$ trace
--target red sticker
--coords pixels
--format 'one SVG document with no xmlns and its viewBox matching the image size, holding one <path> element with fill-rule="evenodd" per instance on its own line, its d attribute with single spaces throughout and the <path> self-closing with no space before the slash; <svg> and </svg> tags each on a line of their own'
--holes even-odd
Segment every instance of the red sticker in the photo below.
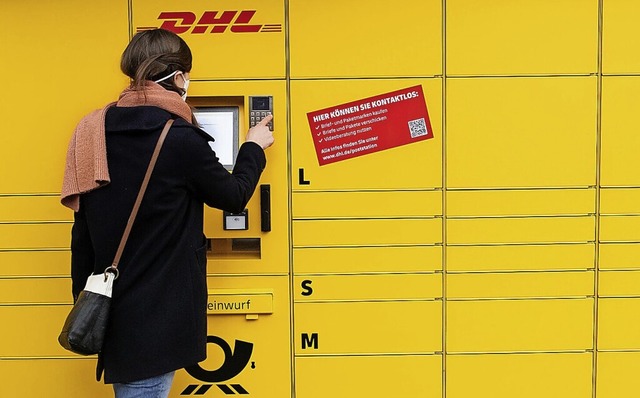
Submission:
<svg viewBox="0 0 640 398">
<path fill-rule="evenodd" d="M 307 115 L 318 159 L 320 166 L 432 138 L 433 134 L 422 88 L 419 84 L 416 86 L 347 103 L 308 113 Z"/>
</svg>

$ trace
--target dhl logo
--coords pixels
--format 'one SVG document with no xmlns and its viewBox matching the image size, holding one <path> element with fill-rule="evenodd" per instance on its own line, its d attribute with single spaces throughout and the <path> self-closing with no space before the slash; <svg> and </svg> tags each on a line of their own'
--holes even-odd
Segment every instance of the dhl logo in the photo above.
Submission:
<svg viewBox="0 0 640 398">
<path fill-rule="evenodd" d="M 189 32 L 193 34 L 216 33 L 218 34 L 227 32 L 228 27 L 231 33 L 259 33 L 282 32 L 282 24 L 252 24 L 251 22 L 257 10 L 243 10 L 241 11 L 205 11 L 198 19 L 195 13 L 187 11 L 161 12 L 157 19 L 163 21 L 160 28 L 171 31 L 177 34 L 183 34 Z M 156 28 L 154 27 L 138 27 L 137 31 Z"/>
</svg>

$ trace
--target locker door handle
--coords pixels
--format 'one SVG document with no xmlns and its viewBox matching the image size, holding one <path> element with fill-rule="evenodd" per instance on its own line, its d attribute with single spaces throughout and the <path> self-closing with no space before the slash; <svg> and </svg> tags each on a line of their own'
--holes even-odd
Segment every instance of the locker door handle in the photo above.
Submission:
<svg viewBox="0 0 640 398">
<path fill-rule="evenodd" d="M 261 217 L 261 232 L 267 232 L 271 231 L 271 205 L 270 184 L 262 184 L 260 187 L 260 195 Z"/>
</svg>

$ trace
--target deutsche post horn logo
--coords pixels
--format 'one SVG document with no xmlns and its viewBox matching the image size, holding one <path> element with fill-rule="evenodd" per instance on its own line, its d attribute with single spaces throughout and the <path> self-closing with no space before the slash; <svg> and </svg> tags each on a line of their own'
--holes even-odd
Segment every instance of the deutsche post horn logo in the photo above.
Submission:
<svg viewBox="0 0 640 398">
<path fill-rule="evenodd" d="M 235 345 L 233 351 L 226 341 L 219 337 L 215 336 L 207 336 L 207 343 L 212 343 L 217 345 L 223 350 L 224 356 L 224 361 L 220 368 L 213 370 L 207 370 L 203 368 L 198 364 L 184 369 L 192 376 L 201 381 L 209 383 L 219 383 L 229 380 L 238 375 L 245 369 L 249 362 L 253 351 L 253 344 L 245 341 L 235 340 Z M 239 384 L 217 384 L 218 388 L 227 395 L 240 394 L 248 394 L 250 393 Z M 206 384 L 201 386 L 197 385 L 189 385 L 180 395 L 203 395 L 213 384 Z"/>
</svg>

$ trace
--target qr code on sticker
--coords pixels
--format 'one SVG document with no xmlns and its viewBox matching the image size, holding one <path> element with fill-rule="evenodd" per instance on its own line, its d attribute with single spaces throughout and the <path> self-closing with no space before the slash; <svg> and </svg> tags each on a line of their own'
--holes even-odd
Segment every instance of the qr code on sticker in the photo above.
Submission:
<svg viewBox="0 0 640 398">
<path fill-rule="evenodd" d="M 415 138 L 428 134 L 427 128 L 426 127 L 426 123 L 424 118 L 413 120 L 412 120 L 408 122 L 409 130 L 410 130 L 411 138 Z"/>
</svg>

